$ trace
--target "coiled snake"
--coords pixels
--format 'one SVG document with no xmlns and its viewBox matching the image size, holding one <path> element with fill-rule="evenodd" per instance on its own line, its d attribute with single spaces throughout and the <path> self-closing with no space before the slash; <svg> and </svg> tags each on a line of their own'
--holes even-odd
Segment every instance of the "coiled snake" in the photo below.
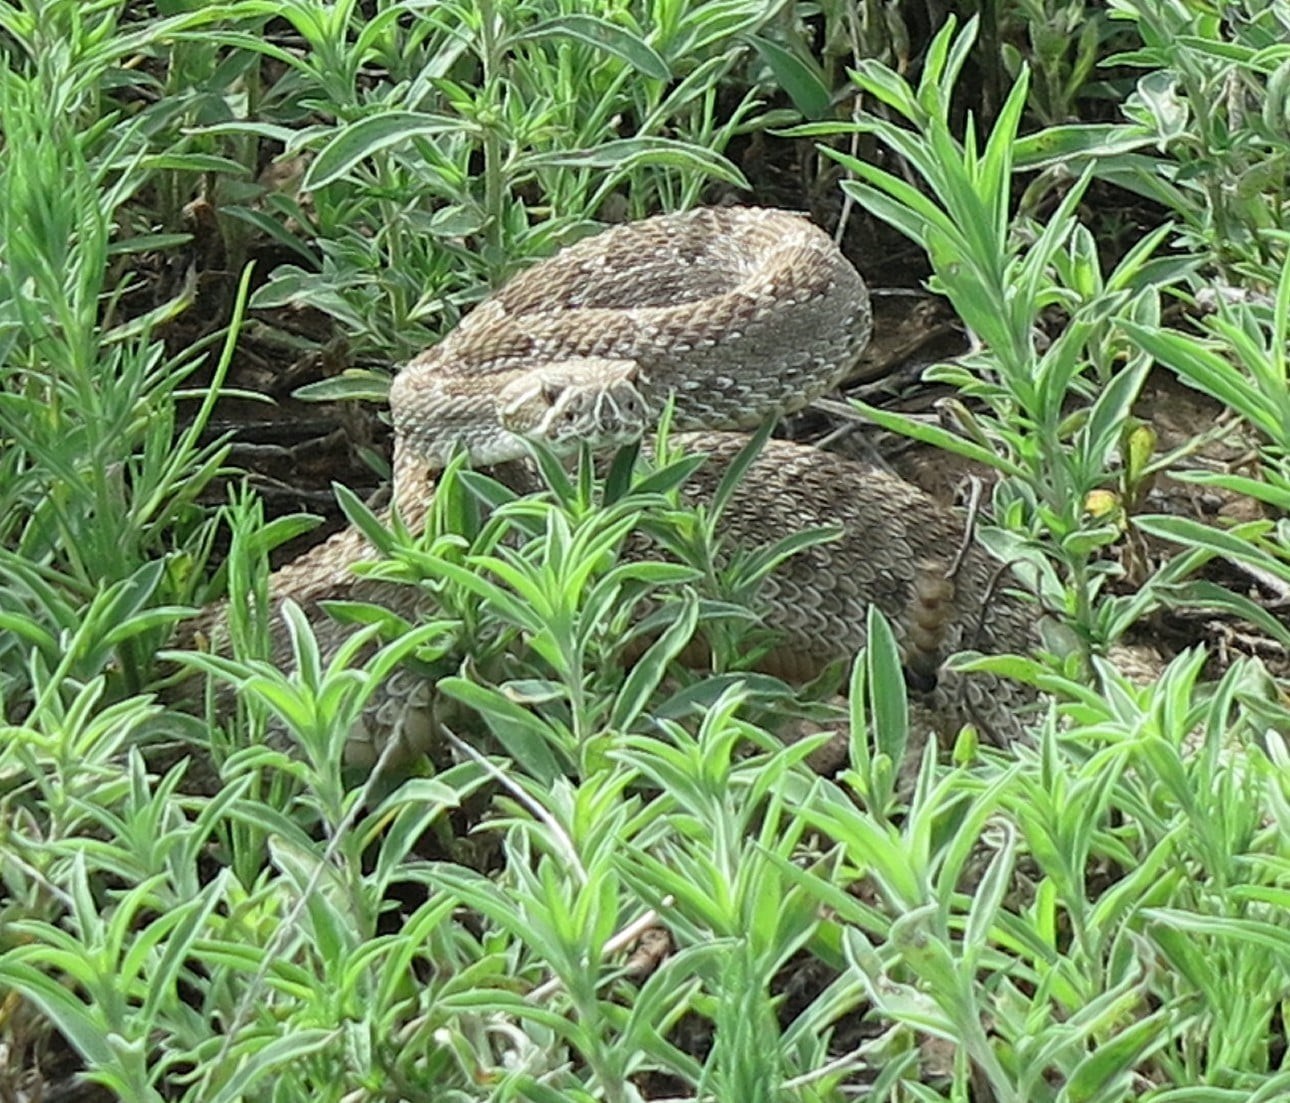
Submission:
<svg viewBox="0 0 1290 1103">
<path fill-rule="evenodd" d="M 526 435 L 560 447 L 584 440 L 606 447 L 646 435 L 669 399 L 686 449 L 710 455 L 690 487 L 699 498 L 713 489 L 744 438 L 730 434 L 803 407 L 843 379 L 870 338 L 871 314 L 866 284 L 827 236 L 801 216 L 766 208 L 724 208 L 661 216 L 607 230 L 523 271 L 475 309 L 447 338 L 409 363 L 394 380 L 390 394 L 396 454 L 395 500 L 404 518 L 416 524 L 433 492 L 426 477 L 461 446 L 477 465 L 522 458 Z M 952 512 L 889 472 L 785 441 L 769 441 L 722 515 L 731 544 L 759 546 L 804 527 L 841 524 L 841 539 L 809 548 L 781 565 L 762 588 L 762 614 L 786 642 L 770 665 L 785 676 L 808 677 L 828 660 L 850 657 L 864 641 L 867 606 L 874 602 L 893 620 L 910 668 L 932 673 L 943 655 L 966 646 L 989 652 L 1025 647 L 1034 617 L 1010 597 L 990 596 L 997 565 L 973 546 L 961 553 L 962 523 Z M 352 562 L 368 553 L 361 536 L 351 529 L 276 572 L 272 592 L 298 601 L 319 621 L 318 600 L 346 593 Z M 1012 726 L 994 689 L 968 693 L 964 679 L 941 679 L 930 696 L 949 724 L 980 718 L 1007 731 Z"/>
</svg>

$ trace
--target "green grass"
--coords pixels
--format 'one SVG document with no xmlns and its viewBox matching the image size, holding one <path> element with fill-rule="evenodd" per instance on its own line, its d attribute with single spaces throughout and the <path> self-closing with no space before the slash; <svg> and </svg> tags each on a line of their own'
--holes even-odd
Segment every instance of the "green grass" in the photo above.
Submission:
<svg viewBox="0 0 1290 1103">
<path fill-rule="evenodd" d="M 0 701 L 0 1097 L 20 1097 L 67 1047 L 120 1100 L 802 1100 L 1231 1103 L 1290 1095 L 1286 1024 L 1290 974 L 1290 758 L 1281 592 L 1290 584 L 1286 79 L 1290 9 L 1283 3 L 1009 3 L 979 25 L 921 29 L 911 7 L 743 2 L 233 3 L 4 3 L 0 5 Z M 720 509 L 686 506 L 679 492 L 696 462 L 663 446 L 654 462 L 625 451 L 602 473 L 537 454 L 544 492 L 523 496 L 457 463 L 444 475 L 424 534 L 391 529 L 346 492 L 341 504 L 385 553 L 364 571 L 408 587 L 432 612 L 414 623 L 359 598 L 336 610 L 356 634 L 336 651 L 289 609 L 290 664 L 268 663 L 265 618 L 234 616 L 232 658 L 174 650 L 175 626 L 212 592 L 263 593 L 269 551 L 301 528 L 236 490 L 222 512 L 203 505 L 229 451 L 205 434 L 249 311 L 305 303 L 328 314 L 356 358 L 396 363 L 449 328 L 489 287 L 603 217 L 686 207 L 745 183 L 734 156 L 748 134 L 772 148 L 786 129 L 818 144 L 812 185 L 884 221 L 926 253 L 931 282 L 977 339 L 970 354 L 925 373 L 956 392 L 938 426 L 866 406 L 868 419 L 986 464 L 999 474 L 979 538 L 1029 584 L 1062 627 L 1044 655 L 962 658 L 1044 691 L 1027 744 L 982 748 L 971 730 L 926 745 L 911 723 L 892 632 L 876 613 L 854 667 L 803 689 L 742 671 L 763 641 L 747 603 L 790 540 L 734 561 L 720 551 Z M 356 767 L 355 723 L 393 669 L 437 685 L 439 737 L 401 774 Z M 1239 469 L 1196 460 L 1222 426 L 1162 452 L 1138 395 L 1164 372 L 1221 403 L 1253 443 Z M 199 197 L 216 211 L 229 305 L 226 330 L 176 354 L 165 339 L 204 306 L 184 209 Z M 1193 628 L 1188 645 L 1146 685 L 1122 674 L 1117 644 L 1164 612 Z M 1146 510 L 1164 477 L 1260 503 L 1263 513 L 1225 524 Z M 826 779 L 806 764 L 828 733 L 786 743 L 781 732 L 807 721 L 850 731 L 846 768 Z M 166 703 L 182 668 L 237 703 L 215 717 Z M 674 661 L 697 625 L 714 641 L 717 675 L 697 676 Z M 1220 652 L 1195 625 L 1220 620 L 1278 662 Z M 388 375 L 353 371 L 314 391 L 379 398 Z M 667 953 L 641 967 L 636 940 L 652 924 L 667 931 Z M 621 555 L 640 530 L 674 553 L 666 562 Z M 225 782 L 213 797 L 196 782 L 213 765 Z M 222 567 L 211 553 L 222 525 L 233 541 Z M 151 280 L 159 257 L 180 279 Z"/>
</svg>

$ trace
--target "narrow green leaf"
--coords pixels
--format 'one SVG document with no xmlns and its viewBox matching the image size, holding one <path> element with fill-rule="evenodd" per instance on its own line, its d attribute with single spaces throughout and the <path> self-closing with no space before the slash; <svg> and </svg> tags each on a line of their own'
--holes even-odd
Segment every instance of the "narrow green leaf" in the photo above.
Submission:
<svg viewBox="0 0 1290 1103">
<path fill-rule="evenodd" d="M 1033 134 L 1014 138 L 1012 152 L 1014 171 L 1033 171 L 1059 164 L 1073 171 L 1081 171 L 1100 158 L 1110 158 L 1154 144 L 1154 137 L 1137 125 L 1109 124 L 1050 126 Z"/>
<path fill-rule="evenodd" d="M 763 423 L 741 448 L 724 473 L 712 498 L 710 510 L 713 518 L 719 518 L 734 493 L 745 478 L 748 470 L 768 440 L 774 427 L 774 420 L 770 419 Z"/>
<path fill-rule="evenodd" d="M 340 483 L 333 482 L 332 489 L 342 510 L 352 525 L 359 530 L 369 543 L 383 555 L 389 555 L 395 543 L 394 535 L 388 526 L 387 520 L 377 516 L 352 490 Z"/>
<path fill-rule="evenodd" d="M 514 624 L 534 632 L 540 631 L 543 623 L 530 607 L 503 588 L 467 568 L 443 559 L 425 557 L 417 560 L 419 567 L 433 577 L 440 577 L 467 590 L 491 605 Z M 492 567 L 501 560 L 486 559 L 479 562 L 477 566 Z"/>
<path fill-rule="evenodd" d="M 1187 545 L 1206 548 L 1222 556 L 1229 556 L 1237 560 L 1252 563 L 1282 578 L 1290 578 L 1290 564 L 1274 557 L 1254 543 L 1249 537 L 1262 535 L 1269 530 L 1271 522 L 1251 522 L 1228 531 L 1221 530 L 1187 518 L 1162 515 L 1145 515 L 1135 518 L 1135 524 L 1145 532 Z"/>
<path fill-rule="evenodd" d="M 9 990 L 21 993 L 39 1008 L 83 1058 L 90 1067 L 112 1068 L 116 1061 L 107 1026 L 96 1012 L 82 1003 L 69 988 L 18 958 L 20 954 L 40 961 L 44 948 L 35 946 L 23 946 L 0 957 L 0 979 Z"/>
<path fill-rule="evenodd" d="M 402 111 L 387 111 L 341 127 L 323 146 L 306 173 L 302 186 L 306 190 L 316 190 L 344 176 L 363 160 L 382 150 L 416 137 L 458 132 L 464 125 L 460 119 L 432 114 Z"/>
<path fill-rule="evenodd" d="M 552 748 L 554 734 L 548 725 L 525 708 L 509 700 L 496 689 L 479 685 L 462 677 L 450 677 L 440 681 L 438 688 L 442 692 L 479 712 L 507 753 L 538 781 L 549 784 L 562 775 L 563 770 Z"/>
<path fill-rule="evenodd" d="M 1005 841 L 992 857 L 985 874 L 974 892 L 964 938 L 965 959 L 970 952 L 972 965 L 979 963 L 986 952 L 1006 893 L 1014 886 L 1016 833 L 1010 824 L 1004 823 Z"/>
<path fill-rule="evenodd" d="M 147 156 L 141 159 L 141 167 L 150 172 L 183 171 L 206 173 L 223 173 L 238 176 L 248 175 L 248 167 L 240 161 L 213 154 L 194 152 L 164 152 Z"/>
<path fill-rule="evenodd" d="M 1122 369 L 1104 386 L 1094 403 L 1081 438 L 1081 449 L 1088 470 L 1108 470 L 1114 451 L 1121 443 L 1125 425 L 1151 366 L 1151 361 L 1142 356 L 1136 363 Z"/>
<path fill-rule="evenodd" d="M 1164 590 L 1171 604 L 1215 610 L 1256 624 L 1271 637 L 1277 639 L 1285 647 L 1290 647 L 1290 627 L 1262 605 L 1246 596 L 1205 580 L 1196 580 Z"/>
<path fill-rule="evenodd" d="M 1029 70 L 1022 69 L 995 121 L 994 126 L 982 155 L 979 188 L 982 199 L 993 206 L 1000 228 L 1006 228 L 1013 173 L 1013 152 L 1029 86 Z"/>
<path fill-rule="evenodd" d="M 1013 477 L 1026 478 L 1026 471 L 1003 456 L 964 439 L 940 427 L 916 420 L 901 414 L 871 406 L 853 398 L 851 402 L 866 418 L 879 426 L 979 462 Z"/>
<path fill-rule="evenodd" d="M 11 632 L 52 661 L 62 652 L 57 638 L 26 616 L 0 610 L 0 628 Z"/>
<path fill-rule="evenodd" d="M 825 83 L 823 71 L 813 57 L 798 55 L 775 42 L 758 35 L 749 35 L 748 40 L 771 71 L 777 84 L 786 92 L 798 110 L 806 119 L 820 120 L 830 113 L 832 104 L 831 92 Z"/>
<path fill-rule="evenodd" d="M 860 60 L 850 75 L 853 82 L 865 92 L 893 109 L 910 122 L 921 124 L 926 118 L 926 113 L 915 97 L 907 81 L 884 64 L 875 59 L 865 58 Z M 822 128 L 815 133 L 823 134 L 828 132 Z"/>
<path fill-rule="evenodd" d="M 1290 481 L 1285 485 L 1280 485 L 1257 478 L 1236 473 L 1197 470 L 1171 472 L 1171 476 L 1181 481 L 1217 487 L 1264 502 L 1285 513 L 1290 513 Z"/>
<path fill-rule="evenodd" d="M 160 958 L 148 976 L 148 992 L 140 1012 L 144 1022 L 155 1022 L 162 1000 L 177 999 L 180 971 L 198 937 L 205 933 L 206 922 L 217 906 L 225 901 L 232 872 L 226 867 L 195 898 L 182 904 L 167 916 L 168 934 Z"/>
<path fill-rule="evenodd" d="M 340 1041 L 342 1034 L 337 1029 L 306 1028 L 282 1035 L 250 1053 L 237 1067 L 219 1092 L 210 1098 L 210 1103 L 233 1103 L 244 1098 L 259 1081 L 283 1068 L 302 1061 L 306 1057 Z"/>
<path fill-rule="evenodd" d="M 544 20 L 511 37 L 511 42 L 569 38 L 588 44 L 625 62 L 645 76 L 666 82 L 672 78 L 671 70 L 664 59 L 643 39 L 623 26 L 591 14 L 569 14 Z"/>
<path fill-rule="evenodd" d="M 359 369 L 346 369 L 338 375 L 299 387 L 292 392 L 292 396 L 302 401 L 315 402 L 356 400 L 377 403 L 383 406 L 389 403 L 390 373 Z"/>
<path fill-rule="evenodd" d="M 693 636 L 698 623 L 698 603 L 693 592 L 687 590 L 681 604 L 671 606 L 674 618 L 659 637 L 636 662 L 615 699 L 608 726 L 617 731 L 626 731 L 636 721 L 667 674 L 671 664 L 680 654 Z"/>
<path fill-rule="evenodd" d="M 1063 1103 L 1115 1103 L 1128 1097 L 1134 1089 L 1133 1071 L 1147 1055 L 1163 1047 L 1171 1038 L 1171 1025 L 1178 1011 L 1170 1007 L 1163 1007 L 1127 1027 L 1109 1039 L 1100 1039 L 1093 1052 L 1082 1059 L 1071 1074 L 1062 1093 Z"/>
<path fill-rule="evenodd" d="M 1232 408 L 1252 422 L 1275 440 L 1280 427 L 1269 405 L 1257 389 L 1249 383 L 1229 361 L 1194 338 L 1176 332 L 1148 327 L 1122 318 L 1120 324 L 1140 348 L 1181 376 L 1184 381 Z"/>
<path fill-rule="evenodd" d="M 750 188 L 749 183 L 736 166 L 725 157 L 699 145 L 661 137 L 641 136 L 608 141 L 586 149 L 525 154 L 516 158 L 516 169 L 531 170 L 554 166 L 612 169 L 621 175 L 643 166 L 656 165 L 695 170 L 743 189 Z"/>
</svg>

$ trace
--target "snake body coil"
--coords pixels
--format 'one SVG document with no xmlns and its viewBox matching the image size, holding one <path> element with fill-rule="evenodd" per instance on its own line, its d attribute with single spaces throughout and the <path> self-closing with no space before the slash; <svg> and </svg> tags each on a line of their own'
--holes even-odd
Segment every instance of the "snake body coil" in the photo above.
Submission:
<svg viewBox="0 0 1290 1103">
<path fill-rule="evenodd" d="M 863 280 L 826 235 L 802 217 L 773 209 L 703 209 L 620 226 L 579 242 L 518 275 L 473 311 L 443 342 L 412 360 L 397 377 L 389 394 L 397 442 L 429 466 L 441 466 L 455 445 L 463 445 L 477 464 L 521 458 L 520 436 L 540 436 L 556 446 L 586 440 L 605 445 L 640 436 L 672 397 L 677 430 L 749 429 L 774 416 L 800 409 L 839 382 L 867 343 L 871 328 L 869 297 Z"/>
<path fill-rule="evenodd" d="M 670 399 L 685 448 L 710 456 L 686 490 L 698 499 L 711 495 L 743 440 L 728 433 L 801 408 L 842 380 L 866 344 L 872 324 L 864 281 L 826 235 L 802 217 L 774 210 L 734 207 L 663 216 L 607 230 L 532 266 L 484 301 L 441 343 L 412 360 L 395 379 L 390 394 L 396 453 L 395 498 L 404 519 L 416 526 L 434 493 L 428 476 L 462 446 L 477 465 L 521 458 L 523 436 L 536 436 L 559 448 L 583 441 L 608 446 L 646 433 Z M 788 442 L 772 440 L 754 462 L 721 517 L 730 547 L 759 547 L 792 532 L 821 525 L 842 525 L 841 539 L 809 548 L 781 564 L 763 587 L 761 613 L 786 640 L 771 668 L 791 678 L 808 678 L 829 660 L 849 658 L 864 641 L 867 608 L 876 603 L 894 623 L 914 686 L 922 685 L 944 731 L 973 719 L 1010 735 L 1017 698 L 996 682 L 936 677 L 941 657 L 964 646 L 994 652 L 1024 648 L 1031 640 L 1033 616 L 1015 600 L 994 594 L 995 565 L 976 547 L 961 548 L 964 533 L 958 516 L 893 474 Z M 317 604 L 323 599 L 355 596 L 384 603 L 407 615 L 418 599 L 416 589 L 356 579 L 349 567 L 372 552 L 355 530 L 345 531 L 274 574 L 272 590 L 305 606 L 327 651 L 342 637 Z M 391 691 L 375 719 L 377 726 L 407 728 L 408 694 Z"/>
</svg>

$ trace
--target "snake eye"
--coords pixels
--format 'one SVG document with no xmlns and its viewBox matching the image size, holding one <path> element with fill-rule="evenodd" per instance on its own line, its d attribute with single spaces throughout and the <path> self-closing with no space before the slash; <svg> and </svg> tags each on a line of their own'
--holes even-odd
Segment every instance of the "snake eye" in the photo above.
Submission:
<svg viewBox="0 0 1290 1103">
<path fill-rule="evenodd" d="M 543 383 L 541 390 L 541 398 L 545 401 L 548 406 L 554 406 L 561 396 L 562 388 L 554 383 Z"/>
</svg>

